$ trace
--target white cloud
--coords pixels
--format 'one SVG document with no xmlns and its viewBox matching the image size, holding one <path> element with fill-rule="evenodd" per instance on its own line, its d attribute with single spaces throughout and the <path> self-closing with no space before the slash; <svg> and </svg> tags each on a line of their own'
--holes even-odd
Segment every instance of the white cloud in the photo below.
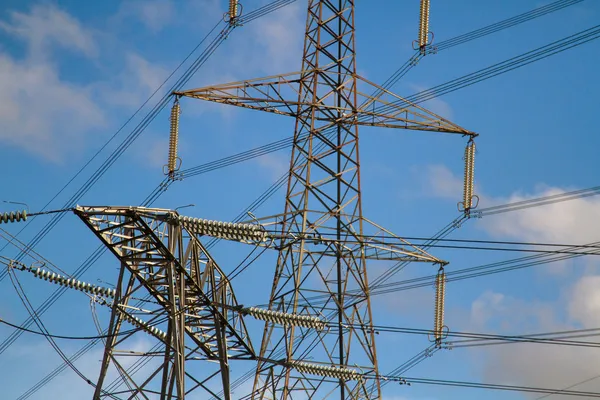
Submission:
<svg viewBox="0 0 600 400">
<path fill-rule="evenodd" d="M 569 310 L 569 314 L 573 322 L 580 324 L 585 328 L 596 328 L 600 327 L 600 292 L 598 289 L 600 286 L 600 276 L 583 276 L 571 289 L 570 299 L 568 304 Z"/>
<path fill-rule="evenodd" d="M 134 109 L 141 105 L 168 76 L 168 70 L 147 60 L 139 54 L 126 50 L 127 45 L 120 40 L 118 48 L 110 47 L 111 54 L 124 53 L 118 58 L 125 63 L 119 74 L 109 73 L 106 78 L 98 78 L 88 83 L 69 82 L 69 74 L 65 74 L 62 68 L 66 66 L 56 53 L 57 48 L 65 48 L 85 57 L 96 56 L 104 45 L 111 43 L 107 35 L 94 32 L 65 11 L 50 5 L 32 7 L 28 13 L 10 11 L 6 20 L 0 22 L 0 31 L 25 42 L 24 56 L 19 58 L 0 49 L 0 142 L 12 147 L 19 148 L 50 161 L 59 163 L 80 153 L 85 147 L 91 134 L 109 126 L 108 110 L 122 109 L 123 106 Z M 84 70 L 92 65 L 78 59 L 78 68 Z M 93 58 L 96 67 L 100 60 Z M 151 7 L 150 3 L 142 7 Z"/>
<path fill-rule="evenodd" d="M 492 332 L 502 334 L 520 334 L 540 332 L 551 332 L 584 328 L 600 328 L 600 297 L 597 288 L 600 284 L 596 259 L 590 259 L 584 273 L 577 278 L 569 263 L 569 280 L 561 278 L 558 285 L 546 286 L 543 300 L 535 297 L 536 291 L 529 292 L 526 298 L 519 298 L 503 293 L 483 289 L 482 294 L 471 304 L 469 330 L 479 332 Z M 599 374 L 600 353 L 582 347 L 533 344 L 506 344 L 472 349 L 472 355 L 480 356 L 482 381 L 487 382 L 549 388 L 564 388 Z M 597 241 L 595 225 L 600 218 L 600 200 L 590 197 L 505 213 L 498 217 L 485 217 L 477 222 L 477 227 L 496 237 L 527 241 L 572 243 L 576 244 Z M 462 182 L 443 166 L 428 167 L 427 181 L 433 189 L 434 195 L 441 198 L 456 198 L 460 193 Z M 503 197 L 489 196 L 477 189 L 483 207 L 564 193 L 566 189 L 539 185 L 528 193 L 516 193 Z M 572 389 L 599 391 L 600 380 L 595 380 Z M 528 398 L 540 397 L 532 394 Z M 581 338 L 577 340 L 595 340 Z"/>
<path fill-rule="evenodd" d="M 96 55 L 98 50 L 92 34 L 77 20 L 64 11 L 54 6 L 47 4 L 45 5 L 36 5 L 31 8 L 30 13 L 25 13 L 13 11 L 8 13 L 10 21 L 0 21 L 0 29 L 11 35 L 25 40 L 28 44 L 28 53 L 31 58 L 38 59 L 48 55 L 49 49 L 54 45 L 58 45 L 64 48 L 80 52 L 88 56 Z"/>
<path fill-rule="evenodd" d="M 97 83 L 93 85 L 95 89 L 99 94 L 103 101 L 109 104 L 128 107 L 136 109 L 146 101 L 165 80 L 169 75 L 169 71 L 161 65 L 151 63 L 140 55 L 132 52 L 124 54 L 125 66 L 122 72 L 112 80 Z M 156 94 L 160 96 L 165 92 L 165 87 Z"/>
<path fill-rule="evenodd" d="M 65 156 L 81 149 L 84 141 L 84 133 L 93 128 L 102 127 L 105 123 L 105 116 L 101 108 L 94 102 L 89 88 L 62 81 L 56 69 L 49 63 L 34 63 L 16 60 L 4 54 L 0 54 L 0 127 L 0 141 L 46 158 L 54 162 L 62 161 Z"/>
<path fill-rule="evenodd" d="M 556 320 L 556 310 L 554 305 L 535 300 L 526 301 L 500 293 L 488 290 L 483 293 L 472 303 L 470 313 L 470 321 L 471 329 L 478 331 L 509 331 L 512 333 L 538 332 L 542 330 L 550 331 L 555 329 L 560 325 Z"/>
<path fill-rule="evenodd" d="M 63 362 L 44 340 L 33 345 L 21 346 L 14 352 L 20 356 L 19 362 L 29 363 L 27 375 L 33 383 L 45 376 L 48 372 Z M 32 398 L 47 398 L 48 393 L 52 393 L 56 397 L 65 400 L 88 398 L 92 396 L 94 389 L 71 369 L 67 368 L 64 372 L 53 379 L 41 390 L 34 394 Z M 82 374 L 93 382 L 96 382 L 99 374 L 100 366 L 104 351 L 103 345 L 97 345 L 73 363 Z M 121 349 L 125 348 L 133 352 L 146 352 L 151 346 L 151 342 L 141 333 L 128 340 L 126 345 L 121 345 Z M 133 376 L 137 383 L 143 381 L 153 368 L 157 367 L 159 360 L 152 360 L 144 366 Z M 115 380 L 122 382 L 115 367 L 111 364 L 106 375 L 104 387 L 108 387 Z M 124 368 L 128 368 L 140 358 L 126 356 L 117 358 Z M 68 355 L 75 353 L 70 347 L 62 346 L 62 350 Z M 34 351 L 27 349 L 31 346 Z M 119 388 L 124 390 L 124 385 Z"/>
<path fill-rule="evenodd" d="M 573 244 L 579 244 L 590 243 L 598 240 L 595 224 L 600 220 L 600 198 L 588 197 L 528 208 L 521 210 L 504 213 L 499 217 L 491 216 L 485 217 L 477 222 L 478 226 L 493 236 L 536 242 L 555 242 Z M 446 199 L 460 199 L 462 195 L 462 180 L 452 173 L 447 167 L 440 165 L 431 165 L 426 167 L 425 185 L 433 196 Z M 515 193 L 505 197 L 496 197 L 487 195 L 476 185 L 475 193 L 480 197 L 479 208 L 511 203 L 542 197 L 558 195 L 571 190 L 543 185 L 539 185 L 529 193 Z"/>
<path fill-rule="evenodd" d="M 448 120 L 452 121 L 454 114 L 452 108 L 449 103 L 439 98 L 433 98 L 431 99 L 419 104 L 419 106 L 429 110 L 434 113 Z M 416 93 L 421 92 L 428 89 L 422 86 L 414 84 L 408 84 Z"/>
<path fill-rule="evenodd" d="M 50 59 L 51 51 L 56 46 L 67 48 L 89 57 L 97 53 L 97 46 L 93 39 L 92 34 L 83 27 L 81 23 L 62 10 L 50 5 L 32 7 L 30 13 L 10 12 L 8 21 L 0 21 L 0 29 L 12 36 L 26 41 L 26 56 L 22 59 L 17 59 L 5 53 L 0 53 L 0 102 L 3 106 L 0 110 L 0 141 L 38 155 L 55 162 L 61 161 L 67 155 L 80 150 L 84 140 L 84 132 L 104 125 L 105 117 L 103 112 L 93 99 L 89 87 L 70 83 L 63 80 L 55 63 Z"/>
<path fill-rule="evenodd" d="M 599 320 L 597 313 L 599 302 L 593 286 L 598 284 L 599 277 L 586 277 L 573 285 L 569 299 L 558 298 L 550 301 L 527 301 L 493 292 L 486 292 L 472 304 L 471 316 L 474 328 L 480 331 L 515 334 L 568 330 L 577 328 L 579 323 L 583 326 L 597 328 Z M 483 357 L 482 381 L 488 382 L 550 388 L 565 388 L 599 373 L 600 354 L 585 347 L 533 344 L 507 344 L 475 349 L 474 353 Z M 571 390 L 590 390 L 597 391 L 600 382 L 592 382 L 585 386 L 575 387 Z M 564 322 L 556 317 L 566 311 Z M 587 338 L 581 338 L 576 340 L 595 340 Z M 566 320 L 572 320 L 573 324 L 568 324 Z M 589 307 L 590 301 L 594 305 Z"/>
<path fill-rule="evenodd" d="M 265 68 L 274 73 L 285 73 L 300 70 L 301 66 L 302 45 L 303 41 L 305 15 L 304 8 L 297 2 L 282 8 L 280 10 L 261 18 L 259 22 L 249 25 L 251 35 L 255 37 L 255 44 L 258 48 L 252 47 L 253 53 L 262 54 L 256 59 L 269 62 L 262 65 L 263 70 Z"/>
<path fill-rule="evenodd" d="M 429 165 L 425 167 L 425 174 L 426 178 L 424 181 L 424 187 L 427 191 L 429 195 L 446 199 L 461 199 L 462 193 L 463 182 L 457 177 L 446 167 L 442 165 Z"/>
<path fill-rule="evenodd" d="M 208 70 L 203 74 L 203 85 L 210 84 L 216 84 L 298 71 L 301 67 L 305 11 L 298 3 L 292 3 L 245 25 L 234 30 L 231 35 L 232 41 L 228 41 L 225 46 L 231 46 L 217 55 L 220 62 L 208 66 Z M 247 6 L 244 13 L 250 11 Z M 208 7 L 214 11 L 215 7 Z"/>
<path fill-rule="evenodd" d="M 168 128 L 166 128 L 164 138 L 157 135 L 146 135 L 145 139 L 138 144 L 134 149 L 134 153 L 136 157 L 144 167 L 150 168 L 155 173 L 158 171 L 163 171 L 163 168 L 167 163 L 169 143 L 168 132 Z M 180 143 L 179 147 L 183 147 Z"/>
<path fill-rule="evenodd" d="M 575 200 L 565 201 L 503 214 L 501 218 L 484 218 L 481 222 L 481 226 L 488 232 L 494 235 L 521 239 L 531 241 L 551 241 L 564 243 L 581 244 L 592 242 L 598 239 L 594 221 L 600 221 L 600 198 L 589 197 Z M 483 206 L 501 203 L 511 203 L 535 198 L 555 195 L 564 193 L 568 190 L 555 187 L 540 188 L 529 194 L 513 194 L 507 198 L 493 199 L 483 196 L 481 202 Z"/>
<path fill-rule="evenodd" d="M 495 313 L 489 311 L 497 311 L 502 308 L 502 303 L 505 298 L 504 294 L 487 291 L 472 303 L 471 312 L 471 323 L 477 327 L 484 327 Z"/>
<path fill-rule="evenodd" d="M 140 21 L 146 28 L 155 33 L 159 32 L 175 20 L 176 15 L 175 2 L 167 0 L 145 0 L 143 1 L 135 0 L 133 1 L 127 1 L 123 2 L 117 14 L 116 19 L 122 22 L 126 22 L 129 18 L 134 18 Z"/>
<path fill-rule="evenodd" d="M 277 179 L 281 177 L 285 172 L 289 170 L 290 161 L 289 158 L 279 154 L 266 154 L 256 159 L 259 166 L 267 170 L 269 175 L 273 179 Z"/>
</svg>

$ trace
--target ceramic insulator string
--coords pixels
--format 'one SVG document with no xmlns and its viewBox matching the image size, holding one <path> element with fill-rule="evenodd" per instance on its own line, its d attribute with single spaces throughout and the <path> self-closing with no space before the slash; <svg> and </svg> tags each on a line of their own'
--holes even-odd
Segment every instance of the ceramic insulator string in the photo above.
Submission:
<svg viewBox="0 0 600 400">
<path fill-rule="evenodd" d="M 110 288 L 100 286 L 80 281 L 76 279 L 63 277 L 63 276 L 39 267 L 35 268 L 31 267 L 18 268 L 32 273 L 36 277 L 59 285 L 67 287 L 90 294 L 114 298 L 115 294 L 115 290 Z"/>
<path fill-rule="evenodd" d="M 435 305 L 434 328 L 434 338 L 437 345 L 441 344 L 441 341 L 443 337 L 444 321 L 444 312 L 445 292 L 445 288 L 446 278 L 444 270 L 440 269 L 436 277 L 435 298 Z"/>
<path fill-rule="evenodd" d="M 230 0 L 229 5 L 229 17 L 230 21 L 233 21 L 236 17 L 237 19 L 238 13 L 239 4 L 238 0 Z"/>
<path fill-rule="evenodd" d="M 136 327 L 140 328 L 164 341 L 167 337 L 167 334 L 163 331 L 155 327 L 148 324 L 142 320 L 134 316 L 129 314 L 119 306 L 119 311 L 121 311 L 121 317 L 132 325 Z"/>
<path fill-rule="evenodd" d="M 269 310 L 262 309 L 254 307 L 250 307 L 242 309 L 242 312 L 260 320 L 276 323 L 282 325 L 289 325 L 300 326 L 308 328 L 314 328 L 320 330 L 324 329 L 326 325 L 326 322 L 317 317 L 305 315 L 293 314 Z"/>
<path fill-rule="evenodd" d="M 28 216 L 26 209 L 21 211 L 0 213 L 0 224 L 3 223 L 7 223 L 26 221 Z"/>
<path fill-rule="evenodd" d="M 467 212 L 471 209 L 473 205 L 474 187 L 474 173 L 475 151 L 476 147 L 474 141 L 470 141 L 465 149 L 465 155 L 464 184 L 463 199 L 464 211 Z"/>
<path fill-rule="evenodd" d="M 226 222 L 179 216 L 180 223 L 189 231 L 196 234 L 210 236 L 230 240 L 254 243 L 258 242 L 262 242 L 267 239 L 267 234 L 258 225 Z"/>
<path fill-rule="evenodd" d="M 306 373 L 316 375 L 337 378 L 335 379 L 352 380 L 357 381 L 362 379 L 362 374 L 355 370 L 343 367 L 338 367 L 315 364 L 296 361 L 292 361 L 288 365 L 302 373 Z"/>
<path fill-rule="evenodd" d="M 429 30 L 429 18 L 430 0 L 421 0 L 420 7 L 420 14 L 419 35 L 418 37 L 419 47 L 421 50 L 423 53 L 426 45 L 427 45 Z"/>
<path fill-rule="evenodd" d="M 168 169 L 168 173 L 171 177 L 177 169 L 177 151 L 178 147 L 179 125 L 180 105 L 178 100 L 176 99 L 171 110 L 170 121 L 170 137 L 169 142 L 168 163 L 167 167 Z"/>
</svg>

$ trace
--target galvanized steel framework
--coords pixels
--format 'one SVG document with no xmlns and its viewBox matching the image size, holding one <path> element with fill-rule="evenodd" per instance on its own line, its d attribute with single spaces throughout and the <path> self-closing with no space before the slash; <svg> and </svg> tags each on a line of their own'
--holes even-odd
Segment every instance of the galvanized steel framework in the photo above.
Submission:
<svg viewBox="0 0 600 400">
<path fill-rule="evenodd" d="M 229 359 L 254 359 L 255 355 L 232 289 L 228 279 L 200 242 L 198 235 L 179 220 L 176 213 L 169 210 L 103 206 L 99 207 L 79 207 L 74 211 L 120 261 L 121 266 L 114 296 L 110 299 L 111 315 L 107 339 L 94 399 L 105 398 L 107 384 L 106 379 L 110 367 L 114 367 L 126 389 L 111 392 L 118 397 L 137 398 L 183 399 L 190 394 L 202 393 L 217 397 L 215 386 L 223 390 L 222 399 L 230 400 Z M 123 322 L 134 320 L 145 340 L 140 342 L 139 335 L 134 332 L 122 334 Z M 128 369 L 134 357 L 150 357 L 150 362 L 143 368 Z M 191 372 L 185 367 L 202 360 L 214 361 L 202 365 L 200 374 L 196 368 Z"/>
<path fill-rule="evenodd" d="M 326 398 L 376 399 L 381 397 L 366 265 L 366 259 L 445 263 L 363 217 L 361 202 L 358 125 L 446 132 L 469 136 L 474 134 L 356 75 L 354 4 L 352 0 L 309 0 L 302 68 L 299 72 L 175 93 L 176 97 L 188 97 L 292 116 L 296 122 L 284 213 L 260 219 L 260 224 L 233 224 L 182 217 L 176 211 L 138 207 L 77 207 L 74 211 L 122 263 L 115 289 L 97 287 L 37 269 L 18 267 L 50 281 L 95 295 L 96 302 L 111 307 L 110 322 L 94 400 L 110 395 L 147 398 L 180 399 L 199 392 L 227 400 L 231 399 L 229 361 L 234 359 L 258 361 L 251 397 L 263 399 Z M 229 280 L 199 240 L 206 235 L 279 250 L 268 311 L 238 305 Z M 244 323 L 244 314 L 266 320 L 259 354 L 255 353 Z M 170 177 L 175 180 L 178 100 L 172 114 L 172 127 L 168 169 Z M 436 300 L 436 344 L 441 340 L 443 325 L 443 297 Z M 106 378 L 111 368 L 125 389 L 115 391 Z M 135 356 L 152 361 L 131 371 L 128 359 Z M 467 214 L 472 206 L 472 191 L 465 190 L 464 209 Z M 141 349 L 136 332 L 155 342 Z M 467 161 L 466 183 L 472 182 L 472 155 Z M 190 371 L 190 362 L 212 361 Z M 140 330 L 123 330 L 124 321 Z M 375 91 L 370 96 L 359 88 Z M 475 151 L 471 140 L 468 150 Z"/>
<path fill-rule="evenodd" d="M 73 210 L 121 262 L 115 289 L 99 287 L 15 262 L 9 266 L 30 272 L 42 279 L 94 295 L 94 300 L 112 309 L 94 399 L 125 395 L 129 398 L 181 399 L 200 392 L 220 399 L 231 400 L 229 360 L 256 360 L 257 366 L 251 398 L 264 399 L 376 399 L 381 397 L 366 260 L 418 261 L 439 264 L 435 313 L 434 340 L 439 347 L 444 334 L 443 315 L 445 263 L 362 216 L 358 125 L 455 133 L 470 137 L 465 154 L 465 191 L 461 207 L 467 216 L 474 206 L 473 171 L 475 134 L 356 75 L 354 8 L 353 0 L 309 0 L 301 72 L 178 92 L 173 112 L 168 172 L 171 179 L 176 179 L 179 97 L 189 97 L 295 117 L 296 121 L 284 213 L 245 224 L 234 224 L 183 217 L 175 211 L 140 207 L 77 207 Z M 245 308 L 237 303 L 230 281 L 199 240 L 205 235 L 278 250 L 279 254 L 267 310 L 253 307 Z M 254 351 L 244 321 L 245 314 L 266 321 L 259 354 Z M 123 390 L 113 390 L 106 377 L 112 367 Z M 150 359 L 150 363 L 131 369 L 127 359 L 134 356 Z M 2 221 L 25 219 L 25 213 L 4 214 Z M 146 346 L 135 340 L 138 333 L 154 341 Z M 423 25 L 419 36 L 421 49 L 427 45 Z M 191 372 L 190 363 L 212 360 Z M 124 321 L 139 329 L 123 330 Z M 231 21 L 235 22 L 236 9 L 230 8 Z M 365 87 L 375 94 L 364 94 Z"/>
<path fill-rule="evenodd" d="M 309 398 L 372 399 L 381 397 L 367 276 L 361 200 L 358 125 L 446 132 L 470 136 L 474 134 L 356 75 L 355 31 L 354 26 L 355 9 L 353 0 L 309 0 L 302 68 L 299 72 L 178 92 L 174 95 L 188 97 L 295 117 L 296 123 L 284 213 L 274 218 L 281 231 L 280 249 L 269 304 L 270 309 L 295 314 L 323 316 L 333 323 L 328 330 L 321 332 L 266 322 L 252 394 L 253 398 L 270 399 Z M 404 253 L 404 260 L 440 262 L 417 249 L 414 253 Z M 364 94 L 363 87 L 374 91 L 373 95 Z M 335 240 L 319 241 L 324 235 Z"/>
</svg>

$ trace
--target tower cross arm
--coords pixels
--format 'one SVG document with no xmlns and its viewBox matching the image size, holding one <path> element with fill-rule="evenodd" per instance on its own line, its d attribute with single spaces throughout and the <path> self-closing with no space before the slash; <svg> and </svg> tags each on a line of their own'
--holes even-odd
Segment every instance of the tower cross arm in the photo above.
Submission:
<svg viewBox="0 0 600 400">
<path fill-rule="evenodd" d="M 223 84 L 176 92 L 172 94 L 181 97 L 188 97 L 207 101 L 274 113 L 279 115 L 296 116 L 298 107 L 302 102 L 298 101 L 300 82 L 303 74 L 299 72 L 291 73 Z"/>
<path fill-rule="evenodd" d="M 357 90 L 360 104 L 352 122 L 360 125 L 413 130 L 430 131 L 460 134 L 475 137 L 479 134 L 468 130 L 407 99 L 395 94 L 388 90 L 358 75 L 359 84 L 362 90 Z M 366 94 L 364 87 L 374 94 Z"/>
<path fill-rule="evenodd" d="M 355 88 L 352 80 L 346 80 L 340 89 L 340 95 L 349 96 L 355 89 L 359 106 L 353 109 L 349 105 L 331 104 L 332 91 L 325 91 L 320 98 L 314 99 L 301 95 L 307 91 L 302 89 L 311 74 L 322 73 L 321 70 L 309 70 L 217 85 L 175 92 L 173 94 L 180 97 L 187 97 L 282 115 L 296 117 L 301 110 L 317 107 L 320 111 L 312 116 L 317 120 L 331 121 L 333 115 L 342 115 L 336 121 L 343 124 L 451 133 L 475 137 L 477 134 L 462 127 L 409 100 L 397 95 L 382 87 L 359 76 L 356 76 L 359 88 Z M 373 94 L 366 94 L 367 90 Z"/>
</svg>

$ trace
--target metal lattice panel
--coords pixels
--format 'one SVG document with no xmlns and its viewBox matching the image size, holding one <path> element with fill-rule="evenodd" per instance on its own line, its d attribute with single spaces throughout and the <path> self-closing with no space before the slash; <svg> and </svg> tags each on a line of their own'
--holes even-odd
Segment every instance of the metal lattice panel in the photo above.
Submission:
<svg viewBox="0 0 600 400">
<path fill-rule="evenodd" d="M 146 379 L 127 377 L 126 369 L 118 357 L 131 341 L 130 337 L 107 340 L 98 390 L 102 388 L 107 370 L 111 364 L 122 374 L 129 387 L 128 394 L 168 393 L 182 400 L 188 392 L 202 390 L 213 395 L 212 380 L 220 379 L 225 399 L 229 398 L 229 359 L 251 359 L 255 357 L 243 320 L 239 312 L 234 311 L 238 306 L 230 284 L 225 275 L 203 247 L 196 235 L 187 231 L 179 222 L 178 216 L 171 211 L 130 207 L 79 207 L 74 211 L 117 257 L 122 265 L 114 299 L 109 334 L 118 334 L 126 312 L 150 326 L 161 327 L 167 336 L 157 333 L 153 335 L 162 349 L 164 359 L 148 371 Z M 214 367 L 201 368 L 206 372 L 199 378 L 186 371 L 186 360 L 212 360 Z M 146 307 L 132 307 L 131 303 L 140 298 L 149 298 Z"/>
</svg>

